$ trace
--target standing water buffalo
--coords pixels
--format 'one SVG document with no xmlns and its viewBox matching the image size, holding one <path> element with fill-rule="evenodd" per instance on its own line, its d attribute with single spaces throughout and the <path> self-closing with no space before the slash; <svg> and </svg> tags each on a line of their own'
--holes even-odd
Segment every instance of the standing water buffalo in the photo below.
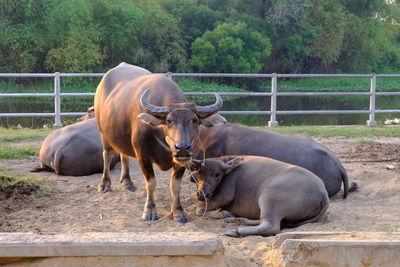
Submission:
<svg viewBox="0 0 400 267">
<path fill-rule="evenodd" d="M 340 189 L 343 182 L 344 193 L 342 197 L 346 198 L 347 193 L 356 189 L 357 185 L 355 184 L 348 188 L 348 177 L 346 171 L 336 156 L 328 149 L 309 138 L 298 137 L 277 133 L 271 131 L 251 128 L 227 123 L 223 124 L 207 129 L 200 129 L 200 139 L 202 145 L 194 157 L 198 159 L 203 157 L 203 149 L 207 158 L 228 155 L 251 155 L 267 157 L 305 168 L 317 175 L 324 183 L 329 196 L 335 195 Z"/>
<path fill-rule="evenodd" d="M 41 166 L 32 170 L 32 172 L 45 171 L 53 171 L 58 175 L 64 175 L 79 176 L 90 175 L 94 173 L 102 172 L 103 168 L 102 151 L 102 147 L 100 138 L 95 119 L 89 119 L 78 123 L 73 124 L 51 132 L 45 139 L 40 149 L 39 156 L 41 162 Z M 119 155 L 114 155 L 111 162 L 111 167 L 112 169 L 119 160 Z"/>
<path fill-rule="evenodd" d="M 154 198 L 154 193 L 156 185 L 152 163 L 155 163 L 163 171 L 173 168 L 170 183 L 170 188 L 173 200 L 171 211 L 174 220 L 183 223 L 187 222 L 187 217 L 181 205 L 179 196 L 181 179 L 185 169 L 184 165 L 190 161 L 193 147 L 198 135 L 200 124 L 210 127 L 219 122 L 226 122 L 223 118 L 215 114 L 222 106 L 222 99 L 216 94 L 217 100 L 215 104 L 209 106 L 201 107 L 187 101 L 180 89 L 170 78 L 159 74 L 153 74 L 142 68 L 124 63 L 107 72 L 102 79 L 97 89 L 95 99 L 95 114 L 103 145 L 104 170 L 99 188 L 99 192 L 106 192 L 111 190 L 109 166 L 113 149 L 120 153 L 122 166 L 120 180 L 125 189 L 134 191 L 135 187 L 129 176 L 128 157 L 136 157 L 144 175 L 146 183 L 147 196 L 142 219 L 147 220 L 158 220 Z"/>
<path fill-rule="evenodd" d="M 190 167 L 194 177 L 197 181 L 198 187 L 197 191 L 198 199 L 203 202 L 207 200 L 207 210 L 224 209 L 241 218 L 242 222 L 251 226 L 240 227 L 234 230 L 228 231 L 226 235 L 234 237 L 253 235 L 273 235 L 279 233 L 282 227 L 294 227 L 305 223 L 317 221 L 326 211 L 329 205 L 328 195 L 321 180 L 314 174 L 303 168 L 268 158 L 255 156 L 226 156 L 219 158 L 210 158 L 203 161 L 193 160 Z"/>
</svg>

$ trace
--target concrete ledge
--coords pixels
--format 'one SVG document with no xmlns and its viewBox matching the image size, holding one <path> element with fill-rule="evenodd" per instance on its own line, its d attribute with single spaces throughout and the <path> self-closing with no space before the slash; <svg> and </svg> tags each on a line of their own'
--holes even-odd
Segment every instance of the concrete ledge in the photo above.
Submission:
<svg viewBox="0 0 400 267">
<path fill-rule="evenodd" d="M 277 236 L 273 245 L 273 249 L 269 254 L 268 263 L 274 266 L 333 266 L 337 267 L 346 266 L 399 266 L 400 244 L 400 233 L 381 233 L 375 232 L 365 233 L 321 232 L 293 232 L 281 234 Z"/>
<path fill-rule="evenodd" d="M 212 255 L 218 251 L 223 251 L 223 246 L 221 240 L 215 235 L 207 233 L 191 232 L 174 232 L 154 233 L 139 232 L 137 233 L 81 233 L 50 235 L 39 235 L 31 233 L 0 233 L 0 258 L 39 257 L 66 257 L 71 256 L 75 257 L 98 256 L 187 256 L 191 255 L 198 256 L 203 256 Z"/>
</svg>

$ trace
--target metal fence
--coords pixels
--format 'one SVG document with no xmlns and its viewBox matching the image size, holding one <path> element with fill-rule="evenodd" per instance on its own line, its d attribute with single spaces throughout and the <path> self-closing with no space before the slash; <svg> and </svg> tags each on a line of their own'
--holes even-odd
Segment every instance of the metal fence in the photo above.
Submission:
<svg viewBox="0 0 400 267">
<path fill-rule="evenodd" d="M 369 114 L 369 118 L 366 122 L 368 126 L 374 126 L 377 124 L 375 117 L 375 113 L 400 113 L 400 109 L 388 110 L 376 110 L 376 96 L 400 96 L 400 92 L 376 92 L 376 82 L 377 78 L 400 78 L 400 74 L 299 74 L 246 74 L 224 73 L 166 73 L 165 75 L 169 77 L 205 77 L 224 78 L 228 77 L 235 78 L 266 78 L 271 79 L 271 92 L 217 92 L 222 96 L 266 96 L 270 97 L 270 110 L 258 111 L 220 111 L 219 114 L 247 114 L 270 115 L 269 126 L 278 126 L 276 115 L 301 114 Z M 62 127 L 61 116 L 80 116 L 86 114 L 83 112 L 61 112 L 61 97 L 66 96 L 70 97 L 89 96 L 94 96 L 94 93 L 61 93 L 61 77 L 102 77 L 105 73 L 57 73 L 44 73 L 40 74 L 36 73 L 0 73 L 0 77 L 16 78 L 29 77 L 54 77 L 54 93 L 0 93 L 0 97 L 54 97 L 54 113 L 0 113 L 0 117 L 55 117 L 55 127 Z M 277 96 L 361 96 L 369 96 L 370 101 L 369 109 L 361 110 L 277 110 Z M 370 78 L 370 92 L 278 92 L 278 78 Z M 186 95 L 212 95 L 214 92 L 185 92 Z"/>
</svg>

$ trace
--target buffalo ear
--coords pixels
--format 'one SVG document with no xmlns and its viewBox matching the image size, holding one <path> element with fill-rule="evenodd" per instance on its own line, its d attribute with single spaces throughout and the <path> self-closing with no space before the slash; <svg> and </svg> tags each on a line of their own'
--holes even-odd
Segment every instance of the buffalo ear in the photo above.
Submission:
<svg viewBox="0 0 400 267">
<path fill-rule="evenodd" d="M 160 119 L 154 116 L 147 113 L 140 113 L 137 117 L 138 119 L 147 124 L 151 126 L 158 126 L 164 123 L 163 122 L 161 119 Z"/>
<path fill-rule="evenodd" d="M 203 161 L 202 160 L 192 159 L 188 166 L 190 171 L 197 171 L 199 170 L 201 166 Z"/>
<path fill-rule="evenodd" d="M 238 166 L 241 164 L 244 159 L 243 157 L 236 157 L 231 160 L 227 162 L 223 163 L 221 163 L 221 167 L 224 171 L 225 175 L 226 174 L 232 171 Z"/>
<path fill-rule="evenodd" d="M 224 124 L 226 123 L 226 119 L 222 116 L 218 114 L 214 114 L 205 118 L 201 119 L 201 124 L 205 126 L 206 127 L 212 127 L 219 124 Z"/>
</svg>

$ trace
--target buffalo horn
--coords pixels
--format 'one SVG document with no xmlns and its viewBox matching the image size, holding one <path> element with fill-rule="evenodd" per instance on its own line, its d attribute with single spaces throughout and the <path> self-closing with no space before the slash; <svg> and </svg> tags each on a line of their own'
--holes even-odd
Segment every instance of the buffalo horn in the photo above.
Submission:
<svg viewBox="0 0 400 267">
<path fill-rule="evenodd" d="M 202 160 L 192 159 L 191 164 L 193 167 L 200 167 L 201 166 L 203 161 Z"/>
<path fill-rule="evenodd" d="M 223 104 L 222 98 L 217 94 L 215 92 L 214 94 L 216 98 L 216 102 L 214 104 L 207 106 L 197 106 L 196 104 L 196 114 L 202 118 L 204 118 L 213 114 L 217 112 L 222 108 Z"/>
<path fill-rule="evenodd" d="M 222 163 L 221 166 L 222 170 L 227 170 L 231 168 L 232 168 L 232 166 L 224 163 Z"/>
<path fill-rule="evenodd" d="M 168 113 L 168 109 L 165 107 L 160 106 L 156 106 L 151 104 L 147 101 L 148 93 L 150 89 L 146 89 L 146 91 L 141 95 L 140 102 L 141 106 L 144 108 L 145 112 L 155 116 L 166 116 Z"/>
</svg>

